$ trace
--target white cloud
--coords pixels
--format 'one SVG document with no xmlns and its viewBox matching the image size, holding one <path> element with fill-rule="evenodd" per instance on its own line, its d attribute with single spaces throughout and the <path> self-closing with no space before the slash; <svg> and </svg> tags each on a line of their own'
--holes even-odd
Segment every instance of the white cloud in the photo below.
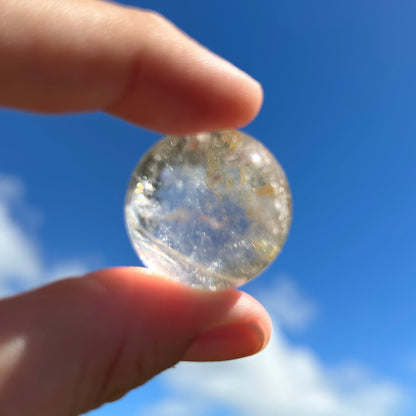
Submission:
<svg viewBox="0 0 416 416">
<path fill-rule="evenodd" d="M 375 380 L 353 367 L 345 366 L 338 371 L 328 369 L 320 363 L 314 353 L 308 349 L 291 346 L 279 330 L 275 329 L 274 335 L 270 344 L 263 352 L 253 357 L 222 363 L 183 363 L 174 369 L 170 370 L 163 376 L 172 393 L 172 397 L 165 403 L 155 405 L 154 414 L 160 409 L 164 408 L 164 414 L 168 414 L 167 407 L 187 404 L 187 412 L 197 416 L 201 414 L 201 405 L 205 406 L 204 415 L 211 409 L 212 403 L 219 404 L 242 416 L 262 415 L 269 416 L 396 416 L 403 399 L 403 394 L 400 388 L 393 383 L 381 380 Z"/>
<path fill-rule="evenodd" d="M 292 330 L 302 330 L 316 318 L 318 309 L 315 303 L 304 295 L 295 284 L 295 282 L 287 277 L 282 277 L 275 280 L 274 286 L 264 288 L 257 292 L 256 296 L 263 304 L 278 323 L 284 328 Z"/>
<path fill-rule="evenodd" d="M 218 406 L 228 409 L 227 414 L 246 416 L 258 415 L 265 416 L 397 416 L 405 396 L 404 390 L 394 383 L 373 377 L 361 366 L 351 363 L 343 364 L 333 368 L 324 365 L 311 349 L 296 347 L 288 341 L 281 330 L 280 323 L 291 329 L 303 329 L 316 315 L 317 308 L 314 303 L 305 297 L 290 279 L 281 279 L 275 287 L 259 292 L 260 299 L 266 304 L 274 322 L 274 334 L 268 347 L 261 353 L 253 357 L 222 363 L 183 363 L 165 373 L 162 377 L 172 394 L 163 402 L 155 405 L 149 414 L 176 416 L 175 409 L 180 409 L 183 415 L 191 414 L 195 416 L 217 415 Z"/>
<path fill-rule="evenodd" d="M 24 204 L 24 185 L 18 178 L 0 175 L 0 297 L 22 290 L 30 289 L 61 277 L 83 274 L 89 270 L 87 262 L 83 261 L 67 261 L 47 267 L 42 260 L 42 254 L 38 243 L 13 217 L 13 209 L 19 207 L 27 212 L 31 211 Z"/>
</svg>

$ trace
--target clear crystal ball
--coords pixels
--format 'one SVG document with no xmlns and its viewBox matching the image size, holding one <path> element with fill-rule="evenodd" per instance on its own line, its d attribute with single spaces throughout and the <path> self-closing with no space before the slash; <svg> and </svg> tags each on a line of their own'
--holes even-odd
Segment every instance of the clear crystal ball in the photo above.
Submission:
<svg viewBox="0 0 416 416">
<path fill-rule="evenodd" d="M 142 262 L 151 270 L 194 287 L 216 290 L 241 285 L 261 273 L 275 258 L 284 244 L 291 223 L 291 194 L 284 171 L 270 152 L 257 140 L 239 131 L 221 131 L 180 137 L 166 137 L 152 147 L 135 168 L 128 188 L 125 205 L 125 215 L 128 232 L 133 245 Z"/>
</svg>

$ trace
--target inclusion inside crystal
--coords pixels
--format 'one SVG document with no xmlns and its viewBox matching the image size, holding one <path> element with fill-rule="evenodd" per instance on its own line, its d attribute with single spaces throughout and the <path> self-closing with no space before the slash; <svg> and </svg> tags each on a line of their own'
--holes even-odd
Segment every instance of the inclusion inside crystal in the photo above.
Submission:
<svg viewBox="0 0 416 416">
<path fill-rule="evenodd" d="M 282 169 L 271 153 L 258 141 L 243 133 L 236 131 L 223 131 L 182 137 L 167 137 L 158 142 L 141 160 L 133 173 L 128 189 L 125 207 L 126 223 L 132 243 L 141 260 L 148 268 L 189 285 L 214 290 L 240 285 L 261 273 L 276 257 L 285 241 L 291 221 L 291 195 L 286 177 Z"/>
</svg>

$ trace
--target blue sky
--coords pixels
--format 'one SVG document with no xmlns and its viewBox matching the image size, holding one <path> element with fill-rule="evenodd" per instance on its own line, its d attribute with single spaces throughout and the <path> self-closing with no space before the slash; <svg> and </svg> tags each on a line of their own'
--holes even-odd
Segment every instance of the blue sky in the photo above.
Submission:
<svg viewBox="0 0 416 416">
<path fill-rule="evenodd" d="M 265 99 L 261 114 L 244 130 L 266 143 L 285 168 L 294 196 L 294 221 L 288 242 L 274 265 L 244 288 L 264 301 L 274 320 L 275 334 L 269 348 L 257 357 L 228 363 L 183 365 L 164 374 L 120 401 L 95 411 L 90 415 L 229 416 L 251 414 L 286 416 L 407 416 L 416 414 L 416 335 L 415 327 L 416 257 L 414 253 L 416 230 L 416 139 L 416 50 L 416 3 L 409 0 L 398 1 L 284 1 L 212 0 L 205 2 L 182 0 L 129 1 L 129 3 L 161 12 L 199 41 L 257 78 L 264 85 Z M 123 200 L 130 173 L 141 156 L 160 136 L 100 113 L 59 117 L 50 117 L 0 110 L 0 200 L 0 289 L 4 294 L 95 267 L 139 264 L 123 228 Z"/>
</svg>

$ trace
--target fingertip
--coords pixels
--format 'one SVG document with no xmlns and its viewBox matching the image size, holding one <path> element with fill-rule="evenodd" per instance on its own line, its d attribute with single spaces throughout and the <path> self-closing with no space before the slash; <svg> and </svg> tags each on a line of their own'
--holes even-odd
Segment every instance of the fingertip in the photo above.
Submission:
<svg viewBox="0 0 416 416">
<path fill-rule="evenodd" d="M 231 289 L 215 292 L 192 288 L 162 276 L 151 273 L 146 269 L 133 267 L 127 268 L 106 269 L 89 275 L 95 280 L 101 282 L 114 297 L 119 297 L 119 302 L 126 305 L 130 304 L 128 321 L 134 327 L 144 315 L 148 317 L 149 326 L 145 332 L 153 339 L 152 344 L 161 343 L 172 352 L 172 340 L 181 345 L 175 356 L 177 360 L 198 361 L 220 361 L 234 359 L 254 354 L 262 350 L 270 340 L 272 326 L 270 318 L 264 307 L 250 295 L 237 289 Z M 166 350 L 163 354 L 166 358 L 169 354 Z M 143 323 L 139 323 L 143 329 Z"/>
<path fill-rule="evenodd" d="M 230 67 L 229 72 L 219 72 L 214 80 L 206 85 L 207 91 L 201 93 L 201 97 L 205 97 L 195 109 L 192 119 L 184 120 L 181 130 L 185 133 L 194 133 L 205 131 L 223 130 L 240 128 L 250 123 L 257 115 L 261 108 L 263 100 L 263 90 L 261 84 L 249 75 L 228 63 Z"/>
<path fill-rule="evenodd" d="M 251 76 L 228 61 L 203 47 L 199 46 L 199 52 L 204 55 L 199 59 L 196 58 L 196 64 L 202 66 L 198 70 L 200 74 L 198 95 L 194 95 L 194 109 L 193 120 L 188 120 L 187 123 L 194 123 L 194 131 L 209 131 L 223 129 L 230 129 L 243 127 L 254 119 L 260 110 L 263 100 L 263 90 L 261 84 Z"/>
<path fill-rule="evenodd" d="M 246 73 L 241 71 L 236 68 L 236 78 L 234 88 L 234 92 L 235 96 L 233 97 L 234 103 L 233 107 L 234 111 L 233 117 L 236 118 L 230 120 L 231 125 L 225 127 L 230 128 L 243 127 L 254 119 L 258 114 L 262 106 L 264 94 L 262 86 L 258 81 Z M 237 77 L 237 73 L 240 72 L 238 79 Z"/>
<path fill-rule="evenodd" d="M 106 109 L 109 113 L 149 129 L 168 134 L 180 135 L 224 129 L 230 129 L 242 127 L 254 119 L 260 110 L 263 99 L 263 91 L 260 83 L 243 71 L 191 38 L 159 14 L 141 12 L 135 16 L 152 21 L 151 31 L 147 33 L 147 41 L 136 56 L 130 72 L 130 79 L 121 95 Z"/>
</svg>

